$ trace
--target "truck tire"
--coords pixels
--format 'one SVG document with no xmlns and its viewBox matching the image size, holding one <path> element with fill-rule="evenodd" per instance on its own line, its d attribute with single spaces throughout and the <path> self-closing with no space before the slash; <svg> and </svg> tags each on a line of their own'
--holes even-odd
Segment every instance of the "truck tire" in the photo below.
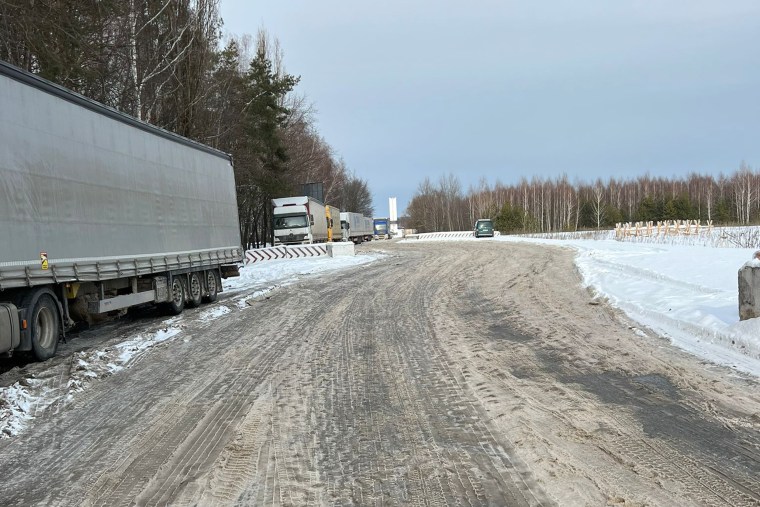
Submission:
<svg viewBox="0 0 760 507">
<path fill-rule="evenodd" d="M 183 311 L 185 303 L 185 292 L 184 285 L 180 277 L 173 277 L 172 282 L 170 295 L 171 299 L 169 303 L 167 303 L 167 307 L 170 313 L 174 315 L 178 315 Z"/>
<path fill-rule="evenodd" d="M 199 274 L 197 272 L 193 272 L 188 275 L 188 307 L 196 307 L 200 306 L 203 298 L 203 288 Z"/>
<path fill-rule="evenodd" d="M 219 283 L 216 275 L 214 271 L 207 271 L 205 275 L 207 294 L 203 299 L 207 302 L 213 302 L 217 300 Z"/>
<path fill-rule="evenodd" d="M 58 306 L 51 294 L 43 293 L 36 300 L 29 315 L 29 322 L 32 345 L 34 355 L 38 360 L 43 361 L 54 356 L 56 352 L 60 333 L 60 320 Z"/>
</svg>

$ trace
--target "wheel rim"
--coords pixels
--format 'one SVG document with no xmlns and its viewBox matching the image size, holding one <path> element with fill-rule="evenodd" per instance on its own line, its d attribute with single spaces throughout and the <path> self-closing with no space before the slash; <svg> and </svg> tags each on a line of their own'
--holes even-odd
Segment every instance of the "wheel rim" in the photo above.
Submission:
<svg viewBox="0 0 760 507">
<path fill-rule="evenodd" d="M 207 282 L 209 294 L 213 296 L 217 293 L 217 289 L 216 278 L 214 274 L 213 273 L 209 273 L 207 277 Z"/>
<path fill-rule="evenodd" d="M 55 316 L 52 310 L 46 307 L 41 307 L 37 313 L 35 320 L 35 333 L 37 337 L 37 341 L 41 347 L 46 349 L 51 347 L 55 342 L 57 325 L 56 327 Z"/>
<path fill-rule="evenodd" d="M 181 304 L 183 298 L 181 282 L 179 279 L 174 279 L 172 286 L 172 301 L 177 305 Z"/>
<path fill-rule="evenodd" d="M 190 288 L 191 296 L 193 300 L 198 300 L 201 296 L 201 286 L 200 281 L 197 275 L 192 275 L 190 282 Z"/>
</svg>

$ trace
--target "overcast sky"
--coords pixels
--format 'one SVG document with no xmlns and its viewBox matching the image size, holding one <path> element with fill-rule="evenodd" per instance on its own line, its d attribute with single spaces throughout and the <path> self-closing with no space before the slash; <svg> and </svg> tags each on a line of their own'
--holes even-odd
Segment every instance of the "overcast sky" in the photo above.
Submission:
<svg viewBox="0 0 760 507">
<path fill-rule="evenodd" d="M 760 0 L 574 0 L 570 1 L 446 0 L 385 0 L 378 2 L 355 0 L 220 0 L 226 31 L 235 35 L 254 34 L 262 27 L 281 42 L 287 72 L 302 76 L 297 90 L 316 106 L 319 132 L 357 175 L 370 183 L 377 215 L 388 215 L 388 197 L 396 195 L 400 214 L 425 176 L 436 181 L 450 172 L 459 178 L 465 191 L 481 179 L 509 184 L 536 176 L 552 178 L 566 173 L 571 181 L 590 181 L 612 175 L 630 178 L 645 174 L 673 177 L 695 172 L 715 175 L 735 171 L 743 160 L 755 169 L 760 163 Z"/>
</svg>

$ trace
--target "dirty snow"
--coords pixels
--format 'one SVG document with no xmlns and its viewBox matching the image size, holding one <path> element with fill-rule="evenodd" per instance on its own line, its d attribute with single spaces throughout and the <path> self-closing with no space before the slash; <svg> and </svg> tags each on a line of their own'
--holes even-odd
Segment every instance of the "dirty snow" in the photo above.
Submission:
<svg viewBox="0 0 760 507">
<path fill-rule="evenodd" d="M 202 311 L 200 315 L 199 320 L 206 322 L 212 321 L 217 319 L 231 312 L 232 310 L 226 306 L 219 305 L 207 310 Z"/>
<path fill-rule="evenodd" d="M 332 257 L 324 256 L 309 258 L 281 259 L 251 264 L 242 269 L 240 277 L 227 279 L 224 283 L 224 290 L 228 293 L 234 293 L 263 285 L 275 283 L 279 286 L 285 286 L 291 284 L 308 275 L 326 273 L 360 265 L 376 260 L 384 255 L 381 253 L 374 252 L 348 256 Z"/>
<path fill-rule="evenodd" d="M 623 310 L 643 327 L 634 331 L 641 337 L 650 331 L 667 338 L 675 345 L 710 362 L 728 366 L 760 377 L 760 318 L 739 322 L 737 272 L 745 265 L 755 266 L 759 261 L 753 259 L 756 248 L 717 248 L 699 245 L 679 244 L 675 238 L 669 243 L 622 242 L 611 239 L 594 240 L 525 238 L 503 236 L 495 239 L 456 238 L 457 241 L 527 242 L 572 248 L 577 251 L 576 263 L 585 285 L 595 292 L 596 296 Z M 266 297 L 277 288 L 290 285 L 306 277 L 323 274 L 371 262 L 381 257 L 383 253 L 368 253 L 351 257 L 286 259 L 254 264 L 241 269 L 241 277 L 225 280 L 222 301 L 162 322 L 152 331 L 124 337 L 122 342 L 102 349 L 77 352 L 72 358 L 73 370 L 68 384 L 61 389 L 50 388 L 44 380 L 30 378 L 0 390 L 0 437 L 16 436 L 37 415 L 57 401 L 67 404 L 90 383 L 122 371 L 158 344 L 181 337 L 184 323 L 191 319 L 208 322 L 248 308 L 248 301 Z"/>
<path fill-rule="evenodd" d="M 277 260 L 254 264 L 240 268 L 241 277 L 224 280 L 222 299 L 215 304 L 205 305 L 197 312 L 186 312 L 181 315 L 164 320 L 151 331 L 124 337 L 123 342 L 98 349 L 75 352 L 71 359 L 72 370 L 65 386 L 51 385 L 50 381 L 28 378 L 11 386 L 0 388 L 0 439 L 18 435 L 39 414 L 55 403 L 65 405 L 73 401 L 77 393 L 85 390 L 90 383 L 117 373 L 129 367 L 156 345 L 181 337 L 185 322 L 195 321 L 208 322 L 221 318 L 230 313 L 248 308 L 248 300 L 264 297 L 279 287 L 290 285 L 305 277 L 328 273 L 368 263 L 382 257 L 383 253 L 369 253 L 342 257 L 321 257 Z M 228 301 L 224 295 L 231 296 Z"/>
<path fill-rule="evenodd" d="M 35 379 L 25 379 L 3 389 L 0 398 L 0 438 L 6 438 L 15 435 L 22 431 L 25 427 L 37 414 L 42 412 L 56 400 L 48 395 L 50 391 L 44 386 L 42 381 Z"/>
<path fill-rule="evenodd" d="M 577 251 L 576 263 L 585 285 L 647 329 L 670 340 L 673 344 L 709 362 L 728 366 L 745 373 L 760 376 L 760 318 L 739 322 L 738 301 L 738 271 L 745 265 L 755 266 L 758 261 L 753 259 L 757 248 L 712 247 L 720 242 L 694 236 L 676 236 L 655 240 L 631 238 L 625 241 L 616 241 L 611 233 L 600 239 L 578 239 L 578 234 L 556 234 L 545 237 L 529 237 L 503 236 L 496 238 L 465 238 L 457 241 L 525 242 L 573 248 Z M 423 240 L 404 240 L 411 242 Z"/>
</svg>

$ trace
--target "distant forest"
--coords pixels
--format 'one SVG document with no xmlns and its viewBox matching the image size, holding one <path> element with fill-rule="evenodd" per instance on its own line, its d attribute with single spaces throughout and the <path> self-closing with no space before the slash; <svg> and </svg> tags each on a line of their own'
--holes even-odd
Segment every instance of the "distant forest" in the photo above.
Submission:
<svg viewBox="0 0 760 507">
<path fill-rule="evenodd" d="M 373 216 L 372 201 L 367 182 L 351 172 L 317 131 L 313 108 L 304 97 L 293 92 L 300 78 L 285 72 L 282 49 L 264 32 L 223 42 L 218 0 L 138 0 L 85 2 L 73 0 L 3 0 L 0 4 L 0 59 L 142 120 L 232 154 L 234 160 L 242 243 L 249 248 L 271 240 L 271 198 L 298 193 L 302 183 L 322 182 L 326 202 L 340 208 Z"/>
<path fill-rule="evenodd" d="M 682 179 L 644 176 L 631 180 L 612 178 L 591 183 L 569 183 L 567 176 L 551 179 L 534 178 L 530 180 L 523 179 L 516 185 L 489 184 L 483 179 L 478 186 L 463 192 L 460 182 L 452 175 L 441 177 L 436 183 L 427 178 L 420 184 L 407 208 L 406 226 L 422 232 L 461 230 L 470 230 L 477 218 L 490 218 L 495 221 L 495 228 L 503 233 L 524 233 L 569 231 L 608 228 L 622 222 L 698 219 L 704 222 L 711 220 L 714 225 L 747 225 L 760 223 L 760 174 L 743 162 L 733 174 L 714 176 L 694 174 Z"/>
</svg>

